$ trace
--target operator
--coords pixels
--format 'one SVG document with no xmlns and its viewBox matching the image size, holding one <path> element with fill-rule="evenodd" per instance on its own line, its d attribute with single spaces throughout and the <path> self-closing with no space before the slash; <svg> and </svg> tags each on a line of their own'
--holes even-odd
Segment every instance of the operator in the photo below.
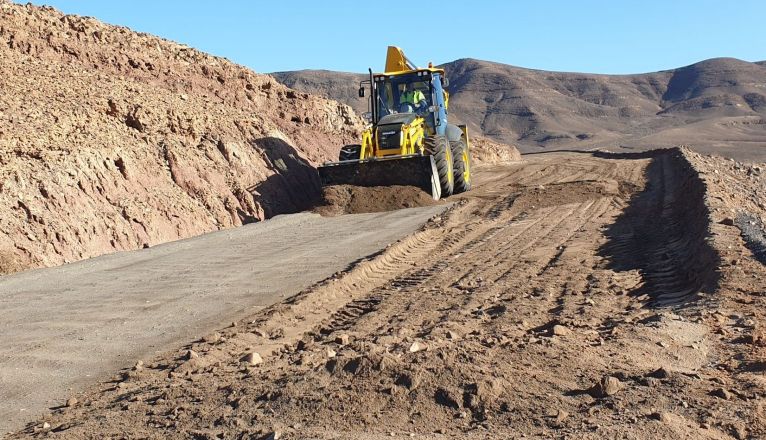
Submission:
<svg viewBox="0 0 766 440">
<path fill-rule="evenodd" d="M 412 85 L 406 82 L 400 95 L 400 112 L 413 113 L 416 109 L 418 113 L 424 111 L 427 106 L 427 102 L 424 94 L 419 90 L 414 89 Z"/>
</svg>

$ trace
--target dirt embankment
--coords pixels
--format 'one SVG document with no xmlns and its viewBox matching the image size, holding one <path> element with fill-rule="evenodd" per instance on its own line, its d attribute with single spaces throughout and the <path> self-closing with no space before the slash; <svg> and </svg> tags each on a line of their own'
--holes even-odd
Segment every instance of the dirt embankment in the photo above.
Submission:
<svg viewBox="0 0 766 440">
<path fill-rule="evenodd" d="M 668 306 L 682 304 L 693 299 L 694 295 L 701 291 L 713 292 L 717 288 L 718 275 L 716 269 L 720 263 L 717 253 L 710 244 L 710 211 L 705 202 L 706 187 L 697 170 L 691 164 L 686 156 L 690 150 L 671 149 L 643 154 L 653 158 L 646 171 L 651 185 L 633 200 L 622 216 L 607 229 L 606 236 L 611 239 L 601 250 L 616 270 L 638 270 L 643 274 L 645 282 L 639 291 L 652 299 L 656 305 Z"/>
<path fill-rule="evenodd" d="M 0 273 L 34 267 L 55 265 L 118 250 L 134 249 L 262 219 L 275 214 L 304 209 L 319 191 L 312 165 L 335 158 L 340 146 L 358 139 L 360 122 L 349 106 L 290 90 L 272 78 L 180 44 L 77 16 L 66 16 L 49 7 L 24 6 L 2 1 L 0 5 L 0 211 Z"/>
<path fill-rule="evenodd" d="M 505 438 L 522 435 L 535 438 L 760 438 L 766 435 L 763 374 L 766 339 L 759 324 L 764 318 L 766 282 L 762 266 L 743 244 L 737 227 L 727 222 L 721 201 L 731 196 L 692 151 L 676 151 L 652 155 L 608 158 L 583 155 L 534 155 L 522 166 L 489 168 L 474 192 L 412 236 L 282 304 L 115 377 L 115 381 L 77 396 L 78 403 L 58 411 L 14 437 L 86 438 L 95 435 L 219 438 L 372 438 L 422 436 L 434 438 Z M 692 221 L 686 236 L 676 225 Z M 659 303 L 662 298 L 675 300 L 670 308 Z M 711 169 L 718 169 L 724 161 L 712 160 Z M 653 259 L 664 267 L 644 265 Z M 736 180 L 751 189 L 747 179 Z"/>
</svg>

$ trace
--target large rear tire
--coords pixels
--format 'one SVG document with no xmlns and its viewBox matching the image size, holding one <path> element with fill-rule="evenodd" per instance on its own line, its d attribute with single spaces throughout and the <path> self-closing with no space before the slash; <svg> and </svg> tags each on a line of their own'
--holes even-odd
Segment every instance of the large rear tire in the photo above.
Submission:
<svg viewBox="0 0 766 440">
<path fill-rule="evenodd" d="M 443 197 L 449 196 L 453 193 L 454 185 L 454 176 L 452 152 L 450 145 L 446 137 L 437 135 L 427 138 L 425 143 L 426 150 L 433 155 L 438 174 L 439 181 L 441 186 L 441 192 Z"/>
<path fill-rule="evenodd" d="M 362 146 L 358 144 L 345 145 L 347 146 L 342 147 L 339 153 L 339 161 L 359 160 L 361 156 L 361 150 Z"/>
<path fill-rule="evenodd" d="M 471 169 L 471 164 L 470 155 L 467 147 L 462 139 L 451 143 L 451 148 L 454 161 L 454 189 L 453 193 L 456 194 L 468 191 L 471 189 L 472 182 Z"/>
</svg>

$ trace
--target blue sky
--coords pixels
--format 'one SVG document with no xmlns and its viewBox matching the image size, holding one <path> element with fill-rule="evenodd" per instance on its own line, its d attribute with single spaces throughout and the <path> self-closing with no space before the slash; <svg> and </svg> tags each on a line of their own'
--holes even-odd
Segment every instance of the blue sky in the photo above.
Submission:
<svg viewBox="0 0 766 440">
<path fill-rule="evenodd" d="M 299 1 L 272 0 L 266 1 L 140 0 L 122 1 L 100 0 L 33 0 L 34 4 L 48 4 L 67 13 L 93 16 L 103 21 L 162 36 L 232 60 L 260 72 L 314 68 L 345 71 L 383 70 L 386 46 L 399 45 L 418 66 L 432 61 L 436 64 L 468 57 L 545 70 L 605 73 L 638 73 L 674 68 L 712 57 L 734 57 L 750 61 L 766 60 L 766 0 L 653 0 L 465 1 L 444 0 L 415 2 L 408 6 L 405 2 Z"/>
</svg>

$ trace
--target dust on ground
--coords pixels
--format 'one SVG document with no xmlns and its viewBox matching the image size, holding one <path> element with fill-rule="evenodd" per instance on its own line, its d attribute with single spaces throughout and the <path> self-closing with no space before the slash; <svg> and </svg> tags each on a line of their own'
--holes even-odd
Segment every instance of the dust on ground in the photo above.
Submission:
<svg viewBox="0 0 766 440">
<path fill-rule="evenodd" d="M 764 268 L 742 241 L 738 227 L 729 223 L 729 191 L 716 180 L 722 161 L 698 156 L 688 150 L 671 150 L 652 156 L 539 155 L 521 165 L 484 168 L 474 190 L 418 231 L 380 253 L 278 305 L 152 360 L 138 361 L 107 382 L 72 396 L 75 400 L 10 438 L 42 437 L 76 439 L 95 437 L 200 438 L 512 438 L 692 438 L 696 439 L 761 438 L 766 434 L 765 336 L 760 325 L 766 305 Z M 752 182 L 732 174 L 732 182 L 750 190 Z M 562 192 L 543 207 L 544 191 Z"/>
<path fill-rule="evenodd" d="M 333 216 L 346 214 L 380 212 L 408 208 L 430 206 L 438 203 L 427 193 L 418 187 L 396 185 L 381 187 L 366 187 L 350 185 L 334 185 L 323 188 L 321 200 L 313 211 L 325 216 Z"/>
</svg>

